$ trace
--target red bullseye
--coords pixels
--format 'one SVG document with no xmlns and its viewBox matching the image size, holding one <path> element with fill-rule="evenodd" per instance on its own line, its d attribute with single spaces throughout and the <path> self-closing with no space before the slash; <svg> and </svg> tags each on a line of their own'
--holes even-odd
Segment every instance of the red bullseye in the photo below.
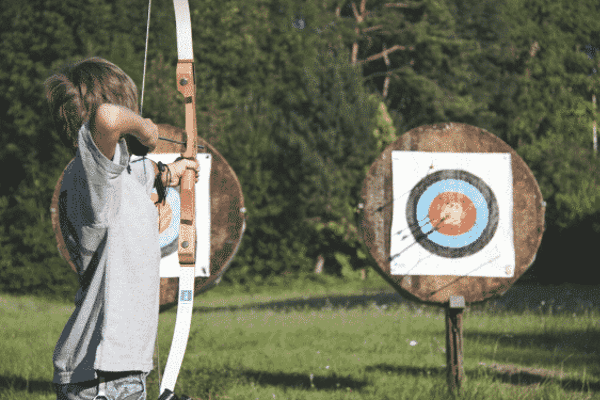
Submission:
<svg viewBox="0 0 600 400">
<path fill-rule="evenodd" d="M 470 230 L 475 224 L 477 215 L 475 206 L 469 197 L 461 193 L 453 192 L 445 192 L 439 194 L 432 202 L 429 208 L 429 218 L 432 225 L 438 232 L 445 235 L 454 236 L 462 235 Z"/>
</svg>

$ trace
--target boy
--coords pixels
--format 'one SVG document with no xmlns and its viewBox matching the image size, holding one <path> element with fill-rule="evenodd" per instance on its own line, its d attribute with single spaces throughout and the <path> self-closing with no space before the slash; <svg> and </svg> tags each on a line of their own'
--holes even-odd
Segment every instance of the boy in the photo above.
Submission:
<svg viewBox="0 0 600 400">
<path fill-rule="evenodd" d="M 103 59 L 94 57 L 67 67 L 46 81 L 46 94 L 51 113 L 62 140 L 67 145 L 77 149 L 75 158 L 65 171 L 59 201 L 61 230 L 70 256 L 78 270 L 80 286 L 75 297 L 75 310 L 65 326 L 54 352 L 54 382 L 58 399 L 146 399 L 146 376 L 153 368 L 152 359 L 158 324 L 160 278 L 159 274 L 160 252 L 158 237 L 158 213 L 150 198 L 152 189 L 156 185 L 160 201 L 164 196 L 164 186 L 177 186 L 183 172 L 188 168 L 196 170 L 196 180 L 199 166 L 196 160 L 181 160 L 159 168 L 146 157 L 131 162 L 129 152 L 142 157 L 157 146 L 159 129 L 151 120 L 142 118 L 138 113 L 136 86 L 128 76 L 115 65 Z"/>
</svg>

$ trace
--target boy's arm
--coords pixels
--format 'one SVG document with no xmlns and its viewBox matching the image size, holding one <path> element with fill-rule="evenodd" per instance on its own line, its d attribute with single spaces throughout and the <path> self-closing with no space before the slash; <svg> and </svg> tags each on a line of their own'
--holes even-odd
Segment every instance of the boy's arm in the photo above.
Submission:
<svg viewBox="0 0 600 400">
<path fill-rule="evenodd" d="M 149 119 L 143 118 L 136 113 L 127 108 L 111 104 L 103 104 L 98 107 L 95 117 L 92 120 L 91 130 L 93 139 L 97 147 L 110 161 L 114 156 L 116 144 L 126 134 L 130 134 L 134 136 L 145 146 L 151 151 L 157 146 L 158 140 L 158 127 Z"/>
</svg>

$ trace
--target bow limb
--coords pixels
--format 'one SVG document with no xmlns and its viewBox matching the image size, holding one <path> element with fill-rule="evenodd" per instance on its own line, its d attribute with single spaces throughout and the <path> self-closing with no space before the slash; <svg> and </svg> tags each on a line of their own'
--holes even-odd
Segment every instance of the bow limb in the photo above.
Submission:
<svg viewBox="0 0 600 400">
<path fill-rule="evenodd" d="M 178 304 L 177 315 L 173 339 L 160 389 L 161 398 L 172 398 L 176 382 L 186 349 L 191 323 L 194 293 L 196 252 L 195 203 L 195 170 L 187 170 L 181 177 L 181 217 L 178 252 L 180 267 Z M 177 36 L 178 60 L 176 75 L 178 89 L 185 99 L 186 149 L 181 157 L 196 160 L 197 152 L 196 99 L 196 94 L 194 70 L 194 61 L 191 30 L 191 21 L 188 0 L 174 0 Z"/>
</svg>

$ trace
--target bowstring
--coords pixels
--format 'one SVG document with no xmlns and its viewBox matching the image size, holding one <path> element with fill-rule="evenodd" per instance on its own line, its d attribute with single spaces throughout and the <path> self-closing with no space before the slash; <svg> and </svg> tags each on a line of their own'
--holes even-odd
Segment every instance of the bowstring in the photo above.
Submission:
<svg viewBox="0 0 600 400">
<path fill-rule="evenodd" d="M 152 0 L 149 0 L 148 11 L 147 24 L 145 45 L 144 60 L 143 73 L 143 77 L 141 94 L 140 111 L 140 116 L 143 116 L 144 92 L 145 90 L 145 83 L 147 64 L 148 47 L 149 39 L 149 33 L 151 13 L 151 6 Z M 158 334 L 155 340 L 155 346 L 157 358 L 157 368 L 158 380 L 159 392 L 160 390 L 161 379 L 160 364 L 160 356 L 158 340 Z"/>
<path fill-rule="evenodd" d="M 141 94 L 140 115 L 143 115 L 144 91 L 145 87 L 146 68 L 147 64 L 148 45 L 149 37 L 149 32 L 151 12 L 151 0 L 149 0 L 148 12 L 146 37 L 144 58 L 143 77 Z"/>
</svg>

